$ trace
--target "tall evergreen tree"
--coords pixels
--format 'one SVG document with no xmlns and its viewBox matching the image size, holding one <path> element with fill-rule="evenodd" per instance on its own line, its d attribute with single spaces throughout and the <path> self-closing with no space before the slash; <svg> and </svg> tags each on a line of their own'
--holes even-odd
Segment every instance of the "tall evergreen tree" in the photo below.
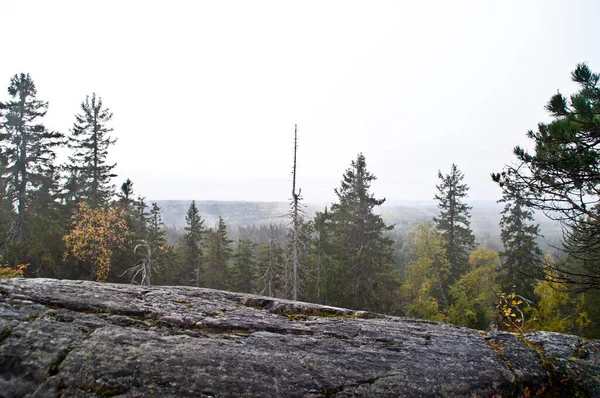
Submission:
<svg viewBox="0 0 600 398">
<path fill-rule="evenodd" d="M 62 134 L 50 131 L 38 121 L 46 114 L 49 103 L 36 99 L 37 91 L 34 83 L 29 74 L 22 73 L 11 77 L 8 93 L 13 98 L 4 104 L 5 109 L 3 119 L 0 123 L 3 129 L 0 135 L 0 143 L 5 164 L 3 170 L 6 183 L 6 193 L 9 200 L 16 205 L 16 215 L 11 225 L 9 236 L 11 241 L 18 244 L 23 244 L 30 234 L 32 221 L 29 206 L 34 192 L 41 187 L 51 174 L 49 170 L 55 158 L 54 148 L 61 144 Z"/>
<path fill-rule="evenodd" d="M 469 270 L 469 254 L 475 246 L 475 241 L 473 233 L 470 227 L 470 213 L 471 207 L 462 201 L 467 197 L 469 187 L 462 183 L 464 176 L 454 163 L 451 168 L 450 174 L 444 176 L 439 170 L 438 177 L 442 180 L 441 184 L 436 186 L 438 192 L 434 198 L 439 201 L 438 206 L 440 210 L 440 216 L 432 218 L 436 225 L 436 229 L 441 233 L 446 243 L 446 256 L 450 264 L 453 280 L 457 280 L 462 275 Z"/>
<path fill-rule="evenodd" d="M 108 125 L 114 115 L 103 104 L 102 99 L 93 92 L 91 99 L 88 95 L 81 105 L 81 113 L 75 116 L 76 120 L 73 126 L 70 141 L 70 147 L 74 150 L 74 154 L 70 158 L 73 168 L 79 170 L 80 186 L 83 191 L 81 197 L 93 206 L 107 203 L 114 193 L 114 187 L 111 183 L 111 179 L 116 176 L 113 172 L 116 164 L 107 164 L 108 148 L 117 141 L 109 136 L 112 129 Z"/>
<path fill-rule="evenodd" d="M 365 158 L 362 154 L 358 154 L 357 158 L 345 172 L 340 187 L 335 190 L 339 202 L 332 205 L 330 215 L 330 225 L 332 241 L 332 251 L 331 256 L 335 259 L 327 271 L 326 302 L 330 304 L 360 309 L 389 312 L 397 299 L 393 294 L 398 288 L 398 275 L 393 269 L 392 246 L 393 242 L 384 234 L 394 227 L 385 225 L 380 215 L 374 213 L 374 208 L 384 203 L 385 199 L 376 199 L 370 191 L 370 184 L 377 178 L 367 170 Z"/>
<path fill-rule="evenodd" d="M 183 267 L 185 274 L 193 273 L 193 280 L 196 287 L 200 287 L 201 277 L 202 249 L 202 243 L 205 231 L 204 228 L 204 221 L 200 215 L 195 202 L 193 200 L 186 214 L 186 219 L 185 234 L 181 237 Z"/>
<path fill-rule="evenodd" d="M 533 293 L 536 283 L 536 278 L 543 278 L 542 253 L 535 240 L 539 235 L 539 225 L 533 223 L 533 211 L 527 207 L 524 199 L 517 190 L 504 189 L 503 199 L 499 201 L 505 204 L 500 223 L 501 231 L 501 238 L 504 249 L 500 254 L 502 260 L 499 275 L 501 285 L 505 292 L 512 291 L 513 287 L 517 293 L 529 299 L 533 299 Z"/>
<path fill-rule="evenodd" d="M 232 250 L 229 245 L 232 241 L 228 238 L 226 225 L 222 217 L 219 217 L 219 222 L 216 230 L 214 231 L 211 229 L 207 231 L 206 243 L 203 262 L 205 269 L 204 286 L 216 289 L 225 289 L 227 286 L 228 268 Z"/>
</svg>

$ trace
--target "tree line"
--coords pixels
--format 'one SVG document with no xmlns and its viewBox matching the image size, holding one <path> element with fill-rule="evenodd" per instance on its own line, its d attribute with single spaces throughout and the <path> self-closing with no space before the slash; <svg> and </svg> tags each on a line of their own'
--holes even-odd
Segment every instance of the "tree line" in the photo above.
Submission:
<svg viewBox="0 0 600 398">
<path fill-rule="evenodd" d="M 459 168 L 454 163 L 446 174 L 439 171 L 436 198 L 440 213 L 429 222 L 416 224 L 410 233 L 395 237 L 376 209 L 386 201 L 370 192 L 375 176 L 368 170 L 365 156 L 359 153 L 342 176 L 335 202 L 309 219 L 304 214 L 302 191 L 297 185 L 297 133 L 295 129 L 289 225 L 263 227 L 261 243 L 245 238 L 232 242 L 223 218 L 212 229 L 206 226 L 194 201 L 187 210 L 185 230 L 175 245 L 168 244 L 159 206 L 134 193 L 133 182 L 128 179 L 118 189 L 112 184 L 115 164 L 107 163 L 108 150 L 115 142 L 110 125 L 112 114 L 97 95 L 86 96 L 68 134 L 50 131 L 41 123 L 49 104 L 38 99 L 33 79 L 27 74 L 14 75 L 9 84 L 9 100 L 0 103 L 0 249 L 8 271 L 14 264 L 13 274 L 145 284 L 185 285 L 222 289 L 449 322 L 481 329 L 496 327 L 521 330 L 536 328 L 598 336 L 600 316 L 599 243 L 600 105 L 599 77 L 581 63 L 572 74 L 582 89 L 568 100 L 560 94 L 553 96 L 547 107 L 555 119 L 527 135 L 537 144 L 532 154 L 518 147 L 514 150 L 517 161 L 491 177 L 502 187 L 501 252 L 478 247 L 470 226 L 471 208 L 466 201 L 469 189 Z M 537 245 L 541 235 L 532 214 L 538 209 L 562 223 L 564 234 L 563 256 L 544 255 Z M 56 165 L 56 148 L 67 147 L 71 151 L 66 164 Z"/>
</svg>

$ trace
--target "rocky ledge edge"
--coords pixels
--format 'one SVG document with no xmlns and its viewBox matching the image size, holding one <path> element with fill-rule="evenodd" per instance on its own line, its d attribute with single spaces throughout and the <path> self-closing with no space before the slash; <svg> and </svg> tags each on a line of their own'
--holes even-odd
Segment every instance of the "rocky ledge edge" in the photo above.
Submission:
<svg viewBox="0 0 600 398">
<path fill-rule="evenodd" d="M 503 332 L 484 332 L 442 323 L 391 316 L 260 296 L 191 287 L 157 287 L 46 279 L 0 279 L 0 397 L 77 397 L 120 396 L 234 397 L 243 396 L 280 397 L 468 397 L 583 396 L 600 397 L 600 341 L 551 332 L 537 332 L 520 335 Z"/>
</svg>

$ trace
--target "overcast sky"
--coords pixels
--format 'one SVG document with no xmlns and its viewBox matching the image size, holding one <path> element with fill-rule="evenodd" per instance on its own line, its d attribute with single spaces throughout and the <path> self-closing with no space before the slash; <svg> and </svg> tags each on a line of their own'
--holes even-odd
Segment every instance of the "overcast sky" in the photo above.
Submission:
<svg viewBox="0 0 600 398">
<path fill-rule="evenodd" d="M 542 107 L 557 90 L 570 95 L 575 89 L 569 74 L 581 61 L 600 72 L 599 30 L 600 2 L 594 1 L 287 1 L 11 1 L 0 0 L 0 33 L 3 40 L 0 54 L 0 100 L 9 98 L 5 90 L 14 73 L 30 73 L 38 88 L 38 98 L 50 102 L 45 124 L 51 129 L 68 132 L 85 96 L 95 91 L 114 114 L 112 125 L 117 142 L 110 150 L 110 159 L 117 163 L 117 186 L 130 177 L 136 193 L 152 199 L 242 200 L 285 201 L 290 197 L 293 130 L 299 124 L 298 183 L 307 202 L 333 201 L 343 173 L 360 151 L 365 155 L 369 170 L 378 177 L 372 191 L 389 200 L 432 200 L 439 170 L 446 174 L 454 162 L 464 173 L 472 199 L 499 199 L 500 191 L 488 176 L 512 160 L 512 148 L 518 144 L 527 146 L 526 131 L 549 118 Z"/>
</svg>

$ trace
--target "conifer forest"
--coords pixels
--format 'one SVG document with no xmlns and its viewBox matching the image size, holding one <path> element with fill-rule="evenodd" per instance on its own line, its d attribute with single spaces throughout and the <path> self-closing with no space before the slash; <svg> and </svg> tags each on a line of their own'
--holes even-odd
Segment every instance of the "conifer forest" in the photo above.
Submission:
<svg viewBox="0 0 600 398">
<path fill-rule="evenodd" d="M 115 173 L 115 164 L 108 161 L 108 154 L 118 142 L 120 132 L 113 128 L 111 107 L 95 92 L 84 97 L 69 131 L 52 131 L 45 126 L 45 115 L 52 104 L 38 97 L 34 77 L 22 72 L 9 78 L 8 88 L 0 97 L 0 277 L 42 277 L 153 285 L 182 285 L 227 290 L 446 322 L 482 330 L 497 329 L 516 331 L 547 330 L 600 338 L 600 76 L 583 63 L 576 65 L 570 77 L 578 90 L 568 97 L 559 92 L 550 98 L 545 108 L 552 120 L 525 132 L 533 150 L 518 147 L 506 155 L 506 166 L 501 170 L 489 170 L 491 180 L 501 188 L 502 196 L 497 198 L 503 208 L 499 225 L 501 244 L 499 251 L 483 246 L 472 230 L 468 187 L 459 160 L 438 172 L 435 198 L 438 213 L 428 221 L 412 224 L 407 232 L 385 222 L 379 210 L 386 200 L 371 189 L 376 177 L 369 169 L 369 160 L 361 153 L 349 160 L 338 186 L 332 187 L 336 200 L 313 215 L 306 212 L 305 199 L 312 194 L 302 190 L 298 178 L 304 165 L 297 161 L 302 125 L 287 131 L 294 146 L 279 149 L 289 152 L 291 179 L 280 183 L 289 185 L 288 216 L 270 225 L 229 227 L 223 217 L 214 226 L 207 223 L 194 200 L 185 213 L 185 227 L 168 240 L 169 226 L 164 224 L 160 206 L 136 191 L 135 182 Z M 562 230 L 562 240 L 551 250 L 542 249 L 543 238 L 536 217 L 543 216 L 555 220 Z M 69 153 L 65 162 L 57 162 L 59 149 Z"/>
</svg>

